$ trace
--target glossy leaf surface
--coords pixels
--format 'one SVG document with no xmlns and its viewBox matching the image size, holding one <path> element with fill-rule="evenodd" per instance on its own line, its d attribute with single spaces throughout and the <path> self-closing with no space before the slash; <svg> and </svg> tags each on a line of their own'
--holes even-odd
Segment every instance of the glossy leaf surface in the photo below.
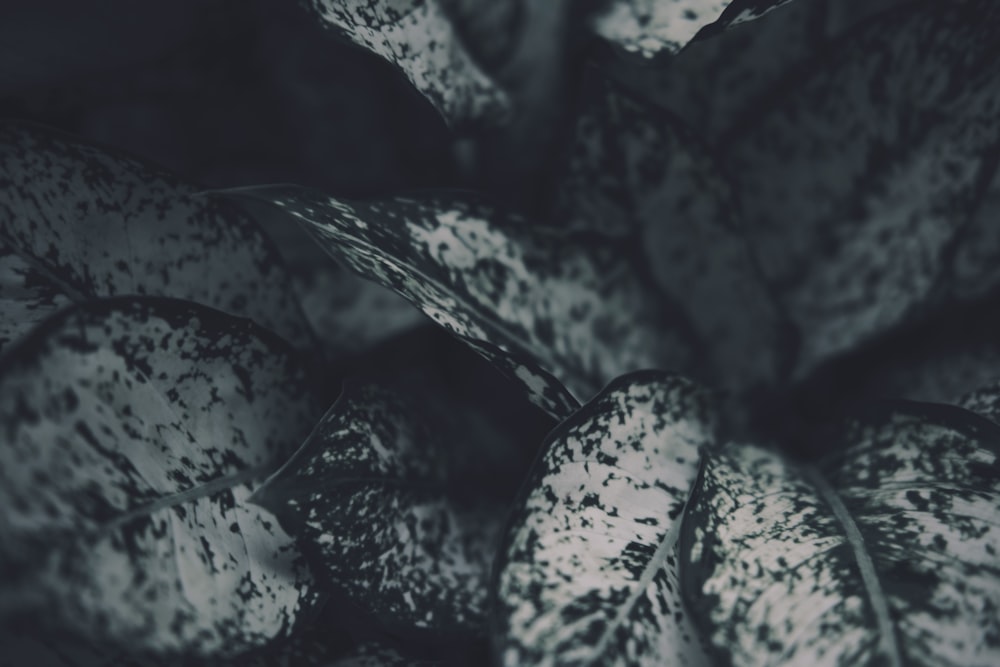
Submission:
<svg viewBox="0 0 1000 667">
<path fill-rule="evenodd" d="M 0 518 L 0 565 L 5 571 L 4 596 L 29 588 L 40 600 L 46 619 L 97 641 L 160 654 L 209 655 L 237 653 L 286 634 L 314 603 L 312 580 L 291 539 L 279 529 L 275 517 L 244 502 L 259 482 L 300 444 L 319 413 L 323 398 L 314 393 L 303 364 L 282 341 L 249 322 L 188 302 L 146 297 L 109 299 L 79 306 L 46 321 L 0 361 L 0 426 L 4 434 L 0 455 L 0 494 L 5 511 Z"/>
<path fill-rule="evenodd" d="M 681 556 L 685 597 L 721 664 L 748 665 L 795 664 L 988 665 L 1000 658 L 1000 625 L 995 610 L 1000 602 L 999 535 L 995 520 L 1000 510 L 1000 428 L 978 415 L 950 406 L 901 402 L 881 406 L 851 422 L 842 437 L 843 450 L 816 469 L 796 469 L 771 453 L 756 448 L 731 446 L 708 457 L 683 524 Z"/>
<path fill-rule="evenodd" d="M 555 665 L 572 664 L 641 665 L 705 664 L 699 643 L 682 608 L 675 551 L 681 512 L 698 468 L 699 448 L 713 442 L 715 423 L 707 394 L 688 381 L 652 370 L 619 378 L 552 433 L 514 508 L 496 565 L 494 646 L 496 662 L 505 665 Z"/>
</svg>

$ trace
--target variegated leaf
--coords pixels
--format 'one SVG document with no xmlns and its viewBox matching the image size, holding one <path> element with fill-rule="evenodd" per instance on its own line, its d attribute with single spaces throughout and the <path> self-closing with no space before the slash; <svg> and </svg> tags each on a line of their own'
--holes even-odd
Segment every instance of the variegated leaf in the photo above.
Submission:
<svg viewBox="0 0 1000 667">
<path fill-rule="evenodd" d="M 798 468 L 761 449 L 733 446 L 708 456 L 684 520 L 681 542 L 682 587 L 697 624 L 714 648 L 718 664 L 747 665 L 808 664 L 984 666 L 1000 662 L 1000 536 L 995 521 L 1000 512 L 1000 427 L 977 415 L 951 406 L 898 402 L 884 405 L 853 419 L 841 438 L 842 450 L 816 468 Z"/>
<path fill-rule="evenodd" d="M 61 291 L 75 300 L 129 294 L 165 296 L 199 302 L 235 315 L 248 317 L 302 347 L 314 344 L 311 334 L 273 245 L 253 222 L 231 207 L 208 196 L 196 196 L 196 188 L 136 160 L 83 143 L 55 131 L 27 124 L 8 122 L 0 124 L 0 239 L 7 247 L 56 281 Z"/>
<path fill-rule="evenodd" d="M 936 301 L 952 260 L 950 250 L 973 214 L 996 167 L 1000 133 L 1000 53 L 995 36 L 1000 24 L 1000 6 L 987 0 L 954 3 L 914 2 L 882 15 L 834 47 L 828 59 L 763 116 L 744 127 L 725 148 L 729 172 L 734 175 L 746 215 L 747 231 L 767 278 L 800 331 L 802 343 L 796 371 L 801 376 L 821 362 L 907 320 Z"/>
<path fill-rule="evenodd" d="M 778 372 L 779 354 L 784 347 L 778 313 L 749 252 L 739 224 L 739 216 L 731 185 L 706 145 L 679 120 L 635 99 L 591 70 L 576 129 L 574 145 L 557 190 L 556 213 L 573 227 L 582 226 L 606 233 L 639 236 L 647 265 L 662 291 L 682 308 L 709 352 L 716 378 L 733 387 L 773 381 Z"/>
<path fill-rule="evenodd" d="M 486 354 L 501 357 L 499 366 L 527 389 L 532 401 L 558 418 L 623 372 L 644 368 L 690 368 L 697 360 L 687 323 L 676 309 L 646 284 L 625 249 L 605 240 L 548 231 L 495 209 L 477 199 L 452 193 L 362 201 L 339 199 L 310 190 L 288 187 L 240 189 L 243 194 L 273 202 L 304 224 L 328 252 L 359 273 L 403 294 L 433 320 Z M 519 358 L 535 362 L 535 369 L 519 365 Z"/>
<path fill-rule="evenodd" d="M 708 32 L 716 32 L 735 25 L 757 19 L 792 0 L 612 0 L 592 21 L 592 28 L 600 36 L 628 52 L 649 58 L 678 52 L 690 42 L 704 29 Z"/>
<path fill-rule="evenodd" d="M 706 394 L 690 382 L 659 372 L 647 371 L 619 378 L 552 433 L 513 511 L 496 563 L 494 650 L 498 665 L 692 665 L 705 664 L 700 644 L 681 605 L 675 550 L 681 511 L 697 471 L 699 447 L 712 443 L 716 422 Z"/>
<path fill-rule="evenodd" d="M 259 491 L 252 500 L 274 512 L 287 530 L 297 536 L 319 579 L 330 589 L 343 594 L 393 632 L 453 639 L 482 632 L 486 609 L 486 580 L 505 506 L 478 489 L 493 471 L 481 467 L 473 432 L 462 427 L 463 414 L 450 419 L 416 394 L 398 394 L 374 385 L 347 385 L 342 396 L 322 419 L 301 449 Z"/>
<path fill-rule="evenodd" d="M 466 49 L 439 0 L 309 0 L 308 4 L 322 20 L 344 33 L 349 39 L 397 65 L 415 86 L 440 112 L 450 122 L 457 123 L 507 114 L 509 102 L 505 93 L 485 74 Z"/>
<path fill-rule="evenodd" d="M 71 304 L 71 300 L 41 271 L 0 241 L 0 353 L 8 346 L 25 335 L 42 321 L 60 309 Z"/>
<path fill-rule="evenodd" d="M 231 655 L 287 634 L 316 600 L 312 581 L 293 543 L 269 513 L 244 502 L 262 478 L 274 470 L 303 440 L 325 401 L 314 389 L 302 361 L 283 341 L 250 322 L 191 303 L 152 297 L 122 297 L 83 304 L 46 321 L 0 360 L 0 506 L 0 565 L 6 573 L 0 594 L 4 603 L 26 589 L 39 599 L 41 618 L 101 643 L 150 654 Z"/>
</svg>

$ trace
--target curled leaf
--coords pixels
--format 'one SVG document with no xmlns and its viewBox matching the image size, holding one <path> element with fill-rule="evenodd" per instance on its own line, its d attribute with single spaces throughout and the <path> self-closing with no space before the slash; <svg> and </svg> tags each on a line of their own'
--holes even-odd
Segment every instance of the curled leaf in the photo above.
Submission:
<svg viewBox="0 0 1000 667">
<path fill-rule="evenodd" d="M 290 217 L 300 220 L 326 251 L 362 275 L 395 289 L 440 325 L 490 356 L 502 356 L 501 368 L 525 387 L 532 401 L 558 418 L 621 373 L 642 368 L 689 368 L 696 358 L 684 318 L 648 287 L 625 251 L 602 239 L 556 233 L 535 227 L 472 198 L 450 193 L 360 201 L 334 198 L 311 190 L 288 187 L 266 187 L 238 191 L 280 206 Z M 533 369 L 519 364 L 519 358 L 534 362 Z"/>
<path fill-rule="evenodd" d="M 169 655 L 230 655 L 286 635 L 316 602 L 311 578 L 293 543 L 267 512 L 245 503 L 259 480 L 274 469 L 304 439 L 322 404 L 303 365 L 284 342 L 247 321 L 187 302 L 148 297 L 108 299 L 79 306 L 49 319 L 0 360 L 0 427 L 4 434 L 0 454 L 0 566 L 6 572 L 0 594 L 5 603 L 22 588 L 37 595 L 46 620 L 97 641 L 132 651 Z"/>
<path fill-rule="evenodd" d="M 509 103 L 506 94 L 481 70 L 460 39 L 451 20 L 438 0 L 310 0 L 309 4 L 322 20 L 341 31 L 354 42 L 397 65 L 421 93 L 428 98 L 447 120 L 455 123 L 505 114 Z"/>
<path fill-rule="evenodd" d="M 687 381 L 659 372 L 642 372 L 618 379 L 552 433 L 512 513 L 496 565 L 494 649 L 498 665 L 556 665 L 571 664 L 644 665 L 705 664 L 698 640 L 681 605 L 675 550 L 681 512 L 698 468 L 699 447 L 712 443 L 715 425 L 706 394 Z"/>
<path fill-rule="evenodd" d="M 89 298 L 131 294 L 172 297 L 198 302 L 257 322 L 298 345 L 308 347 L 314 342 L 280 261 L 270 241 L 252 221 L 225 203 L 206 196 L 195 196 L 198 189 L 141 162 L 81 142 L 54 131 L 28 124 L 0 122 L 0 239 L 8 250 L 32 265 L 62 293 L 78 302 Z"/>
<path fill-rule="evenodd" d="M 718 663 L 738 665 L 792 664 L 989 665 L 1000 659 L 1000 625 L 995 610 L 1000 602 L 1000 571 L 996 565 L 1000 539 L 994 520 L 1000 510 L 1000 430 L 997 425 L 961 409 L 930 404 L 900 403 L 885 405 L 851 421 L 841 440 L 845 448 L 815 469 L 797 469 L 770 453 L 751 447 L 730 446 L 708 456 L 685 518 L 681 541 L 682 586 L 698 625 L 714 648 Z"/>
</svg>

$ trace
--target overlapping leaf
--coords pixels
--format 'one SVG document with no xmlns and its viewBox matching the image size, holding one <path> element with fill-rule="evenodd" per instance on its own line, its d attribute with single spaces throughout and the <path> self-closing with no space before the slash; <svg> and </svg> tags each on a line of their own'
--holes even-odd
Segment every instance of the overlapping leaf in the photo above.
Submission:
<svg viewBox="0 0 1000 667">
<path fill-rule="evenodd" d="M 297 454 L 259 490 L 253 501 L 275 512 L 285 528 L 300 538 L 318 576 L 330 589 L 339 591 L 394 632 L 417 633 L 453 639 L 482 632 L 487 591 L 486 580 L 504 512 L 504 504 L 481 489 L 498 468 L 487 464 L 489 447 L 476 439 L 491 436 L 490 430 L 468 428 L 473 423 L 465 414 L 449 418 L 415 392 L 405 397 L 374 385 L 349 385 Z"/>
<path fill-rule="evenodd" d="M 302 223 L 325 249 L 357 272 L 403 294 L 434 321 L 471 344 L 525 386 L 533 402 L 559 418 L 623 372 L 644 368 L 687 368 L 696 358 L 683 317 L 647 285 L 624 249 L 602 239 L 556 233 L 528 225 L 477 200 L 457 194 L 431 194 L 366 201 L 338 199 L 309 190 L 287 187 L 243 189 L 243 194 L 273 202 Z"/>
<path fill-rule="evenodd" d="M 626 51 L 647 58 L 678 52 L 708 26 L 712 32 L 759 18 L 791 0 L 613 0 L 593 19 L 592 26 L 597 34 Z"/>
<path fill-rule="evenodd" d="M 1000 47 L 994 36 L 1000 23 L 1000 8 L 990 1 L 954 3 L 915 2 L 883 15 L 840 43 L 827 60 L 765 114 L 736 133 L 724 150 L 746 212 L 747 231 L 765 273 L 803 337 L 798 373 L 901 322 L 934 301 L 951 259 L 950 250 L 976 209 L 995 168 L 1000 126 L 996 121 L 1000 94 Z"/>
<path fill-rule="evenodd" d="M 211 197 L 195 197 L 196 189 L 135 160 L 78 142 L 57 132 L 30 125 L 8 122 L 0 124 L 0 240 L 10 252 L 37 269 L 28 280 L 35 286 L 39 275 L 45 275 L 64 295 L 76 299 L 132 294 L 174 297 L 194 301 L 256 321 L 300 346 L 313 343 L 307 324 L 271 243 L 249 219 Z M 55 297 L 48 286 L 34 297 L 50 303 Z M 16 313 L 5 309 L 2 319 L 9 324 Z"/>
<path fill-rule="evenodd" d="M 293 543 L 270 514 L 244 502 L 256 485 L 299 445 L 318 416 L 324 397 L 316 394 L 302 362 L 283 342 L 250 322 L 187 302 L 148 297 L 121 298 L 85 303 L 50 319 L 18 344 L 0 363 L 0 426 L 4 435 L 0 452 L 0 565 L 4 569 L 3 602 L 26 589 L 39 599 L 45 619 L 101 643 L 137 652 L 192 655 L 233 654 L 287 634 L 316 599 L 311 579 Z"/>
<path fill-rule="evenodd" d="M 452 23 L 438 0 L 310 0 L 309 4 L 323 20 L 341 31 L 350 39 L 400 67 L 416 88 L 451 122 L 460 122 L 505 114 L 509 102 L 506 95 L 479 67 L 459 38 Z"/>
<path fill-rule="evenodd" d="M 578 116 L 575 141 L 557 189 L 556 213 L 573 226 L 585 226 L 607 233 L 639 236 L 647 264 L 662 291 L 679 304 L 708 348 L 718 374 L 729 386 L 772 380 L 777 375 L 779 351 L 784 347 L 776 312 L 739 228 L 738 212 L 731 185 L 706 146 L 676 118 L 633 99 L 591 71 L 590 86 L 583 98 L 583 112 Z"/>
<path fill-rule="evenodd" d="M 675 550 L 681 512 L 697 470 L 699 447 L 713 443 L 715 423 L 706 394 L 688 381 L 652 370 L 620 378 L 553 432 L 512 514 L 496 565 L 494 646 L 496 662 L 505 665 L 545 665 L 568 664 L 635 665 L 703 664 L 701 648 L 681 605 Z"/>
<path fill-rule="evenodd" d="M 71 304 L 71 300 L 48 277 L 17 254 L 9 247 L 0 242 L 0 314 L 0 351 L 4 350 L 8 345 L 24 336 L 42 321 L 60 309 Z"/>
<path fill-rule="evenodd" d="M 977 415 L 951 406 L 913 403 L 887 404 L 853 420 L 842 437 L 843 450 L 815 469 L 797 469 L 762 449 L 732 446 L 708 457 L 686 515 L 680 543 L 684 593 L 699 626 L 715 649 L 719 664 L 748 665 L 793 664 L 990 665 L 1000 660 L 1000 569 L 997 558 L 1000 542 L 996 521 L 1000 507 L 1000 427 Z"/>
</svg>

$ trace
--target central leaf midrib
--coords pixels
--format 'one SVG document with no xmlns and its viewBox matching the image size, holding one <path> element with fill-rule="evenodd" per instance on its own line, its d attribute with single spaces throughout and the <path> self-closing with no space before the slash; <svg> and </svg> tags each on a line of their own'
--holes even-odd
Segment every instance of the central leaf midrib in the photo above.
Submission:
<svg viewBox="0 0 1000 667">
<path fill-rule="evenodd" d="M 843 529 L 861 576 L 862 581 L 874 614 L 879 634 L 879 646 L 889 662 L 890 667 L 903 667 L 903 659 L 895 626 L 893 623 L 886 595 L 872 557 L 867 548 L 863 535 L 837 491 L 830 485 L 820 472 L 814 469 L 807 469 L 804 474 L 816 491 L 818 496 L 826 503 Z"/>
</svg>

